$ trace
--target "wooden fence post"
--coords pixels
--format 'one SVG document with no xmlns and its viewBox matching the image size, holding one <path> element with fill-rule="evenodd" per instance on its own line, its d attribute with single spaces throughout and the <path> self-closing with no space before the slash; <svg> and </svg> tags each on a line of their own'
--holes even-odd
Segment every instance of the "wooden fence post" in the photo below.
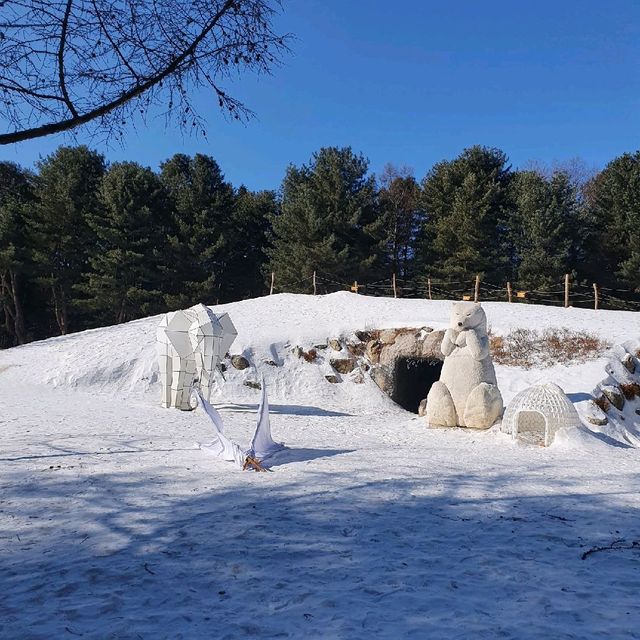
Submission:
<svg viewBox="0 0 640 640">
<path fill-rule="evenodd" d="M 477 303 L 479 299 L 480 279 L 480 275 L 476 275 L 474 289 L 474 302 Z"/>
<path fill-rule="evenodd" d="M 274 290 L 275 272 L 272 271 L 271 277 L 270 294 L 271 295 L 272 295 Z"/>
<path fill-rule="evenodd" d="M 594 309 L 597 310 L 599 309 L 599 292 L 598 287 L 596 283 L 593 283 L 594 296 Z"/>
<path fill-rule="evenodd" d="M 564 307 L 567 308 L 569 307 L 569 273 L 565 274 L 564 296 Z"/>
<path fill-rule="evenodd" d="M 431 282 L 431 278 L 428 278 L 428 296 L 430 300 L 432 299 Z"/>
<path fill-rule="evenodd" d="M 353 286 L 352 284 L 351 290 L 357 294 L 359 286 L 357 280 L 355 280 Z"/>
<path fill-rule="evenodd" d="M 395 273 L 393 273 L 392 276 L 392 283 L 394 295 L 394 298 L 397 298 L 396 278 L 396 277 Z"/>
<path fill-rule="evenodd" d="M 313 294 L 316 295 L 317 295 L 316 278 L 316 272 L 314 269 L 313 276 Z"/>
<path fill-rule="evenodd" d="M 512 290 L 511 283 L 509 282 L 507 282 L 507 290 L 508 302 L 511 303 L 512 301 Z"/>
</svg>

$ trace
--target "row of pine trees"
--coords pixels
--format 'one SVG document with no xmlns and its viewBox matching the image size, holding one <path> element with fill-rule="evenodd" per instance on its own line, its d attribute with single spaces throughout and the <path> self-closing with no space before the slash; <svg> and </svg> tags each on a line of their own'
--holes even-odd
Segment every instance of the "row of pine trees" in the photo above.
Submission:
<svg viewBox="0 0 640 640">
<path fill-rule="evenodd" d="M 381 176 L 371 175 L 366 157 L 347 148 L 322 148 L 304 166 L 289 166 L 279 190 L 255 192 L 229 184 L 213 157 L 174 155 L 155 172 L 134 162 L 108 163 L 102 155 L 84 146 L 61 147 L 30 172 L 13 163 L 0 162 L 0 346 L 5 347 L 35 339 L 128 320 L 201 302 L 212 304 L 264 295 L 268 274 L 275 271 L 278 291 L 309 292 L 314 271 L 335 282 L 370 282 L 396 275 L 405 282 L 418 282 L 426 277 L 469 282 L 477 273 L 490 283 L 517 282 L 520 287 L 544 291 L 558 285 L 564 273 L 572 273 L 575 280 L 640 290 L 640 153 L 621 155 L 599 173 L 586 176 L 570 168 L 513 170 L 502 150 L 477 146 L 464 150 L 456 159 L 439 162 L 419 182 L 409 170 L 387 166 Z"/>
</svg>

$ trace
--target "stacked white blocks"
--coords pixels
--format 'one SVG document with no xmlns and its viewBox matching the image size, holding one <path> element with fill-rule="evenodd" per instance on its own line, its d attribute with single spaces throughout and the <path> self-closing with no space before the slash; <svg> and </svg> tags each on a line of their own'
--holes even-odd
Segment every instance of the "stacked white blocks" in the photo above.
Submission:
<svg viewBox="0 0 640 640">
<path fill-rule="evenodd" d="M 237 336 L 237 332 L 228 314 L 215 315 L 209 308 L 202 304 L 198 304 L 188 309 L 167 313 L 162 319 L 157 330 L 157 342 L 159 369 L 162 388 L 162 406 L 190 410 L 190 397 L 196 376 L 199 381 L 201 392 L 205 398 L 209 400 L 214 379 L 214 372 Z"/>
</svg>

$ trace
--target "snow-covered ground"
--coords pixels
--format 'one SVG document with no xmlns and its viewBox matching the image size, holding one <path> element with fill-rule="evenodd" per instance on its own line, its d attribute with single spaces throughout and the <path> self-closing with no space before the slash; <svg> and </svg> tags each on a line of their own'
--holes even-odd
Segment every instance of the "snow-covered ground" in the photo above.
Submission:
<svg viewBox="0 0 640 640">
<path fill-rule="evenodd" d="M 549 449 L 523 445 L 496 431 L 428 430 L 422 420 L 394 405 L 368 378 L 364 384 L 325 382 L 329 353 L 313 364 L 291 355 L 295 345 L 307 348 L 361 328 L 447 326 L 448 302 L 382 299 L 342 293 L 316 297 L 283 294 L 214 308 L 229 311 L 240 333 L 231 353 L 244 353 L 255 365 L 243 371 L 229 370 L 226 382 L 214 395 L 232 437 L 247 444 L 253 429 L 259 392 L 242 384 L 264 375 L 269 392 L 273 435 L 290 447 L 270 460 L 273 473 L 244 473 L 197 448 L 210 438 L 210 426 L 200 411 L 187 413 L 159 408 L 154 360 L 155 318 L 44 341 L 0 353 L 0 639 L 83 638 L 107 639 L 242 638 L 640 638 L 640 549 L 627 549 L 640 539 L 640 451 L 619 439 L 585 429 L 564 433 Z M 489 303 L 485 305 L 494 334 L 514 328 L 566 327 L 593 332 L 615 344 L 640 337 L 639 314 Z M 581 364 L 529 370 L 496 367 L 505 402 L 528 385 L 544 380 L 559 383 L 576 403 L 582 401 L 605 376 L 606 357 Z M 640 428 L 636 400 L 618 418 L 630 431 Z M 583 553 L 614 544 L 618 549 Z"/>
</svg>

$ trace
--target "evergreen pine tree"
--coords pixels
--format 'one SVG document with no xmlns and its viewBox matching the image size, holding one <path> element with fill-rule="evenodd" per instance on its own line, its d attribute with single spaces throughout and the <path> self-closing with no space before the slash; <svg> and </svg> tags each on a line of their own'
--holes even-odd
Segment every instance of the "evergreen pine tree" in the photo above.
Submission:
<svg viewBox="0 0 640 640">
<path fill-rule="evenodd" d="M 515 173 L 511 185 L 514 209 L 510 222 L 510 232 L 515 254 L 517 271 L 515 277 L 520 286 L 532 289 L 547 290 L 562 283 L 562 275 L 572 270 L 572 248 L 576 246 L 574 237 L 578 208 L 576 191 L 568 176 L 562 172 L 557 172 L 548 180 L 532 170 Z"/>
<path fill-rule="evenodd" d="M 590 238 L 589 273 L 595 282 L 616 287 L 619 280 L 634 290 L 640 290 L 640 151 L 633 154 L 624 154 L 610 162 L 600 174 L 596 176 L 588 187 L 587 207 L 593 230 Z"/>
<path fill-rule="evenodd" d="M 322 148 L 313 155 L 310 163 L 299 168 L 290 165 L 283 181 L 281 211 L 273 220 L 273 245 L 269 250 L 271 270 L 276 272 L 277 286 L 291 292 L 309 292 L 314 270 L 341 281 L 362 280 L 379 275 L 384 237 L 382 231 L 382 221 L 378 215 L 374 176 L 367 176 L 368 162 L 363 156 L 354 154 L 351 148 Z"/>
<path fill-rule="evenodd" d="M 275 192 L 269 191 L 251 192 L 241 185 L 236 194 L 233 221 L 235 236 L 228 258 L 225 282 L 225 299 L 236 300 L 263 295 L 265 291 L 264 277 L 268 258 L 266 253 L 272 220 L 279 210 Z"/>
<path fill-rule="evenodd" d="M 470 282 L 477 273 L 491 280 L 502 280 L 508 269 L 505 222 L 509 211 L 508 187 L 510 175 L 506 154 L 497 149 L 476 146 L 466 149 L 456 160 L 439 162 L 429 171 L 422 184 L 425 220 L 420 231 L 418 262 L 421 270 L 446 279 Z"/>
<path fill-rule="evenodd" d="M 226 296 L 227 263 L 232 249 L 239 236 L 234 221 L 234 188 L 226 181 L 216 161 L 208 156 L 197 154 L 192 158 L 182 154 L 177 154 L 161 165 L 161 179 L 171 197 L 174 215 L 175 233 L 171 239 L 171 248 L 175 270 L 172 275 L 173 280 L 168 289 L 167 301 L 171 307 L 183 307 L 198 303 L 213 304 Z"/>
<path fill-rule="evenodd" d="M 25 226 L 25 216 L 27 208 L 33 201 L 32 177 L 17 165 L 9 162 L 0 162 L 0 347 L 24 343 L 27 339 L 25 316 L 24 310 L 25 302 L 24 296 L 25 278 L 29 269 L 28 243 Z"/>
<path fill-rule="evenodd" d="M 95 215 L 99 209 L 97 197 L 98 186 L 105 170 L 105 162 L 103 156 L 85 146 L 73 147 L 60 147 L 43 161 L 38 164 L 39 174 L 36 184 L 37 204 L 34 209 L 31 223 L 33 257 L 38 269 L 39 280 L 48 288 L 59 332 L 63 334 L 68 332 L 77 316 L 74 312 L 75 286 L 81 282 L 82 274 L 87 268 L 88 260 L 95 248 L 95 240 L 87 221 L 89 215 Z"/>
<path fill-rule="evenodd" d="M 380 178 L 379 203 L 381 217 L 383 221 L 386 249 L 386 261 L 389 265 L 389 272 L 394 273 L 403 278 L 411 277 L 417 233 L 423 221 L 420 187 L 411 173 L 406 167 L 398 171 L 393 165 L 387 164 Z"/>
<path fill-rule="evenodd" d="M 135 163 L 124 162 L 112 165 L 101 182 L 99 193 L 101 209 L 88 217 L 90 226 L 97 239 L 97 250 L 90 259 L 90 268 L 85 275 L 85 281 L 76 288 L 86 294 L 82 304 L 94 311 L 103 322 L 119 323 L 164 310 L 165 305 L 162 293 L 163 276 L 162 269 L 166 259 L 166 241 L 170 225 L 166 193 L 157 175 Z"/>
</svg>

